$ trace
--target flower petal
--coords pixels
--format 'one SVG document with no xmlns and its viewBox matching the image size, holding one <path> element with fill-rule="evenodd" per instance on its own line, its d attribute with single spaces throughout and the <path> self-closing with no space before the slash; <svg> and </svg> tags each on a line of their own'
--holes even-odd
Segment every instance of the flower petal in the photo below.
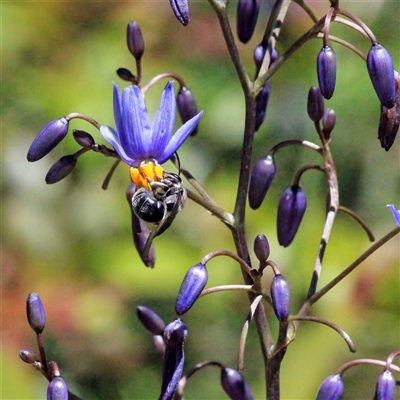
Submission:
<svg viewBox="0 0 400 400">
<path fill-rule="evenodd" d="M 398 226 L 400 227 L 400 210 L 397 210 L 395 206 L 393 205 L 387 205 L 391 210 L 393 216 Z"/>
<path fill-rule="evenodd" d="M 162 164 L 169 160 L 172 156 L 179 148 L 187 138 L 191 134 L 198 124 L 202 116 L 203 112 L 202 110 L 201 112 L 187 122 L 182 126 L 178 130 L 171 139 L 163 152 L 160 156 L 157 161 Z"/>
<path fill-rule="evenodd" d="M 130 165 L 136 160 L 131 158 L 125 153 L 125 152 L 120 143 L 119 142 L 118 134 L 115 130 L 108 126 L 100 126 L 100 131 L 102 135 L 114 148 L 117 152 L 121 159 L 126 163 Z"/>
<path fill-rule="evenodd" d="M 122 94 L 122 99 L 121 103 L 122 109 L 121 115 L 124 126 L 124 133 L 119 132 L 120 143 L 127 155 L 134 159 L 145 159 L 149 157 L 149 151 L 151 147 L 150 123 L 143 96 L 140 89 L 136 86 L 130 86 L 125 88 Z"/>
<path fill-rule="evenodd" d="M 151 137 L 152 147 L 151 157 L 157 159 L 161 156 L 171 138 L 175 121 L 176 109 L 176 103 L 173 82 L 168 82 L 162 94 L 160 105 L 155 116 L 152 127 L 152 133 Z"/>
<path fill-rule="evenodd" d="M 117 132 L 115 132 L 115 138 L 116 136 L 118 143 L 120 140 L 120 136 L 124 136 L 125 135 L 124 130 L 124 126 L 121 113 L 121 100 L 119 92 L 119 88 L 117 84 L 113 83 L 113 106 L 114 118 L 116 126 Z"/>
</svg>

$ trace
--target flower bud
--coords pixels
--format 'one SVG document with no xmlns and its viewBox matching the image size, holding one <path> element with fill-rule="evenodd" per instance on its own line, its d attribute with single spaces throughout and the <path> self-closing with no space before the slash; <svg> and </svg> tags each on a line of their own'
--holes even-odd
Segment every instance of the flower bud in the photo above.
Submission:
<svg viewBox="0 0 400 400">
<path fill-rule="evenodd" d="M 73 130 L 73 136 L 75 140 L 78 144 L 84 148 L 86 148 L 91 149 L 92 147 L 95 143 L 94 138 L 88 132 L 81 130 Z"/>
<path fill-rule="evenodd" d="M 282 275 L 278 274 L 272 279 L 270 290 L 273 308 L 276 316 L 280 321 L 287 321 L 290 314 L 290 305 L 291 301 L 290 296 L 290 290 L 289 285 L 286 279 Z"/>
<path fill-rule="evenodd" d="M 260 0 L 239 0 L 237 8 L 237 32 L 239 40 L 243 43 L 247 43 L 251 38 L 254 32 L 256 25 L 260 8 Z"/>
<path fill-rule="evenodd" d="M 189 9 L 187 0 L 170 0 L 170 4 L 173 11 L 176 17 L 182 24 L 182 25 L 187 26 L 190 21 Z"/>
<path fill-rule="evenodd" d="M 254 400 L 254 397 L 249 386 L 241 374 L 237 370 L 230 368 L 225 367 L 221 371 L 221 385 L 229 397 L 233 400 Z"/>
<path fill-rule="evenodd" d="M 324 46 L 319 53 L 317 59 L 317 71 L 319 86 L 322 96 L 326 99 L 330 99 L 334 92 L 336 80 L 336 57 L 333 49 L 328 46 Z"/>
<path fill-rule="evenodd" d="M 396 381 L 392 374 L 390 370 L 385 370 L 379 377 L 377 382 L 374 400 L 395 400 L 396 394 Z"/>
<path fill-rule="evenodd" d="M 177 106 L 180 117 L 183 124 L 190 120 L 198 114 L 197 104 L 195 98 L 193 94 L 190 90 L 183 86 L 182 86 L 179 91 L 177 95 Z M 198 124 L 190 135 L 195 136 L 198 132 Z"/>
<path fill-rule="evenodd" d="M 255 48 L 253 52 L 253 59 L 256 66 L 256 73 L 257 75 L 262 65 L 266 52 L 268 49 L 268 45 L 263 43 L 262 43 L 255 47 Z M 274 48 L 270 56 L 270 65 L 278 59 L 278 53 L 276 49 Z"/>
<path fill-rule="evenodd" d="M 336 123 L 336 115 L 334 110 L 332 109 L 326 109 L 324 113 L 322 121 L 323 128 L 322 129 L 325 139 L 329 139 L 331 131 L 332 131 Z"/>
<path fill-rule="evenodd" d="M 376 44 L 371 47 L 367 57 L 367 67 L 371 81 L 380 101 L 385 107 L 390 108 L 394 106 L 396 99 L 394 76 L 394 69 L 392 59 L 390 54 L 381 44 Z"/>
<path fill-rule="evenodd" d="M 319 88 L 312 86 L 309 91 L 308 96 L 307 108 L 308 114 L 311 120 L 315 122 L 316 122 L 320 121 L 323 117 L 324 113 L 324 101 Z"/>
<path fill-rule="evenodd" d="M 249 204 L 252 209 L 258 209 L 261 205 L 274 178 L 276 170 L 275 164 L 272 156 L 268 155 L 260 159 L 254 167 L 251 175 L 249 189 Z"/>
<path fill-rule="evenodd" d="M 60 118 L 51 121 L 43 128 L 34 140 L 29 149 L 27 156 L 27 160 L 31 162 L 37 161 L 42 158 L 46 155 L 58 145 L 64 138 L 68 132 L 69 123 L 66 118 Z"/>
<path fill-rule="evenodd" d="M 66 384 L 62 377 L 54 377 L 51 381 L 48 386 L 47 395 L 47 400 L 68 400 L 68 389 Z"/>
<path fill-rule="evenodd" d="M 143 325 L 148 331 L 154 335 L 162 335 L 164 331 L 166 325 L 163 319 L 154 311 L 148 307 L 139 305 L 137 308 L 137 315 L 139 319 Z"/>
<path fill-rule="evenodd" d="M 119 77 L 120 78 L 125 81 L 132 82 L 130 83 L 135 82 L 136 77 L 131 73 L 131 71 L 125 68 L 119 68 L 116 72 Z"/>
<path fill-rule="evenodd" d="M 136 60 L 139 60 L 142 56 L 144 52 L 145 48 L 143 36 L 140 28 L 136 21 L 130 21 L 127 27 L 127 45 L 129 50 Z"/>
<path fill-rule="evenodd" d="M 288 247 L 293 240 L 306 210 L 307 202 L 306 196 L 300 187 L 296 185 L 293 185 L 285 190 L 280 197 L 277 216 L 277 233 L 279 244 L 284 247 Z"/>
<path fill-rule="evenodd" d="M 26 306 L 27 318 L 30 325 L 33 330 L 38 334 L 42 333 L 45 327 L 46 319 L 44 310 L 43 305 L 40 298 L 38 294 L 33 292 L 29 294 L 27 299 Z"/>
<path fill-rule="evenodd" d="M 59 159 L 49 170 L 46 175 L 45 180 L 47 184 L 53 184 L 63 179 L 70 174 L 75 167 L 77 162 L 75 155 L 67 155 Z"/>
<path fill-rule="evenodd" d="M 206 285 L 208 278 L 208 274 L 206 266 L 202 263 L 198 263 L 187 271 L 184 278 L 179 290 L 175 306 L 175 310 L 178 316 L 180 316 L 188 311 L 193 305 L 199 296 Z"/>
<path fill-rule="evenodd" d="M 254 243 L 254 252 L 257 258 L 260 262 L 264 262 L 265 261 L 269 258 L 270 252 L 270 248 L 269 243 L 265 235 L 261 234 L 260 234 L 256 236 Z"/>
<path fill-rule="evenodd" d="M 259 131 L 258 130 L 264 121 L 264 120 L 266 116 L 267 108 L 271 90 L 271 82 L 269 81 L 268 80 L 261 90 L 257 95 L 256 99 L 255 124 L 255 131 Z"/>
<path fill-rule="evenodd" d="M 342 396 L 344 392 L 344 387 L 342 379 L 340 374 L 334 374 L 336 375 L 331 375 L 324 380 L 321 385 L 318 391 L 317 395 L 316 400 L 339 400 Z"/>
<path fill-rule="evenodd" d="M 393 216 L 398 226 L 400 227 L 400 210 L 397 210 L 395 206 L 393 205 L 387 205 L 391 210 Z"/>
<path fill-rule="evenodd" d="M 33 353 L 28 350 L 21 350 L 19 354 L 22 361 L 26 362 L 24 363 L 32 364 L 38 360 L 37 356 Z"/>
<path fill-rule="evenodd" d="M 153 344 L 156 351 L 162 355 L 164 355 L 166 346 L 165 345 L 164 339 L 163 336 L 159 335 L 153 335 Z"/>
</svg>

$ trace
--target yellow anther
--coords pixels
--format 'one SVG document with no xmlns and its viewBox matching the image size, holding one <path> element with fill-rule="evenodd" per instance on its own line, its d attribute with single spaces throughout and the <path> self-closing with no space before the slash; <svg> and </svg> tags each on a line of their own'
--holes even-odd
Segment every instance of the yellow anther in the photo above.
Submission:
<svg viewBox="0 0 400 400">
<path fill-rule="evenodd" d="M 160 181 L 164 176 L 164 170 L 156 161 L 152 159 L 148 159 L 141 162 L 137 168 L 132 166 L 130 170 L 131 178 L 133 182 L 137 188 L 145 187 L 150 189 L 149 182 L 154 181 Z"/>
</svg>

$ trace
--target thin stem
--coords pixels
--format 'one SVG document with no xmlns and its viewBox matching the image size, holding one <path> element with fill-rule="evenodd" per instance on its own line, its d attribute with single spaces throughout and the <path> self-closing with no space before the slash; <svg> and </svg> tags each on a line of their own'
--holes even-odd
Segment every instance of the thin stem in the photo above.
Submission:
<svg viewBox="0 0 400 400">
<path fill-rule="evenodd" d="M 362 59 L 363 59 L 365 62 L 366 58 L 365 54 L 356 47 L 350 43 L 342 39 L 335 36 L 330 35 L 329 38 L 331 41 L 336 42 L 351 50 L 356 54 Z M 315 37 L 318 38 L 322 38 L 324 34 L 320 33 Z"/>
<path fill-rule="evenodd" d="M 349 27 L 353 29 L 361 34 L 365 37 L 369 39 L 369 37 L 363 29 L 357 24 L 351 21 L 345 19 L 337 15 L 333 21 L 334 22 L 339 23 Z"/>
<path fill-rule="evenodd" d="M 153 77 L 141 90 L 144 95 L 153 85 L 162 80 L 167 78 L 171 78 L 177 81 L 181 86 L 185 86 L 185 84 L 182 77 L 179 75 L 173 72 L 166 72 Z"/>
<path fill-rule="evenodd" d="M 219 251 L 212 252 L 205 256 L 201 261 L 202 264 L 206 264 L 212 259 L 219 256 L 227 256 L 233 259 L 238 262 L 244 271 L 252 278 L 253 275 L 252 270 L 246 262 L 241 258 L 235 254 L 227 250 L 217 250 Z"/>
<path fill-rule="evenodd" d="M 40 334 L 35 335 L 37 336 L 37 342 L 40 355 L 40 360 L 42 367 L 43 374 L 47 377 L 48 375 L 49 370 L 48 369 L 48 365 L 46 356 L 45 351 L 42 334 L 38 333 Z"/>
<path fill-rule="evenodd" d="M 372 232 L 366 224 L 356 213 L 349 209 L 343 206 L 339 206 L 338 211 L 344 212 L 346 214 L 350 216 L 361 225 L 361 226 L 364 230 L 368 236 L 370 241 L 373 242 L 375 241 L 375 238 Z"/>
<path fill-rule="evenodd" d="M 297 4 L 307 13 L 314 23 L 318 22 L 318 18 L 316 14 L 314 12 L 308 5 L 307 3 L 306 3 L 302 0 L 292 0 L 293 2 Z"/>
<path fill-rule="evenodd" d="M 203 290 L 199 297 L 202 297 L 212 293 L 234 290 L 236 291 L 240 290 L 245 291 L 252 291 L 253 287 L 252 285 L 223 285 L 219 286 L 214 286 L 214 287 Z"/>
<path fill-rule="evenodd" d="M 104 180 L 102 185 L 102 189 L 105 190 L 107 189 L 110 181 L 113 175 L 121 160 L 122 159 L 116 159 L 106 176 Z"/>
<path fill-rule="evenodd" d="M 339 368 L 336 372 L 338 374 L 343 375 L 344 372 L 350 368 L 358 365 L 367 364 L 372 364 L 386 367 L 386 362 L 381 360 L 373 359 L 356 359 L 358 360 L 353 360 L 346 363 Z M 390 365 L 390 369 L 394 370 L 392 371 L 400 372 L 400 368 L 398 366 L 394 365 Z"/>
<path fill-rule="evenodd" d="M 313 170 L 317 170 L 321 172 L 325 172 L 325 169 L 319 165 L 315 165 L 307 164 L 302 167 L 297 171 L 293 181 L 293 185 L 295 185 L 299 186 L 300 180 L 302 176 L 306 171 Z"/>
<path fill-rule="evenodd" d="M 339 14 L 343 15 L 353 21 L 361 27 L 365 32 L 371 41 L 373 45 L 377 44 L 377 41 L 375 36 L 368 26 L 357 17 L 343 9 L 339 8 L 338 7 L 336 11 L 338 15 Z"/>
<path fill-rule="evenodd" d="M 285 147 L 296 145 L 303 146 L 312 150 L 316 151 L 321 154 L 322 154 L 322 147 L 319 146 L 311 142 L 304 140 L 291 139 L 279 143 L 272 148 L 269 153 L 269 155 L 273 156 L 280 150 Z"/>
<path fill-rule="evenodd" d="M 96 121 L 92 118 L 84 114 L 78 113 L 70 113 L 65 117 L 67 121 L 69 121 L 76 118 L 79 119 L 85 120 L 85 121 L 90 123 L 91 124 L 99 130 L 100 130 L 101 125 Z"/>
</svg>

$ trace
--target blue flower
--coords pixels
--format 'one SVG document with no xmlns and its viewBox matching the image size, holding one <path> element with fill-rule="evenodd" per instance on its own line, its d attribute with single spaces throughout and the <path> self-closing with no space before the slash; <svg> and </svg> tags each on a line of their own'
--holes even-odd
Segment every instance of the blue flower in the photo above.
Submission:
<svg viewBox="0 0 400 400">
<path fill-rule="evenodd" d="M 203 112 L 199 113 L 178 129 L 176 133 L 172 136 L 176 113 L 176 100 L 172 81 L 168 82 L 162 94 L 160 106 L 151 125 L 141 90 L 136 86 L 129 86 L 123 90 L 122 96 L 120 96 L 118 85 L 114 84 L 114 93 L 113 102 L 116 131 L 108 126 L 102 126 L 100 130 L 103 136 L 115 149 L 123 161 L 133 167 L 139 167 L 142 161 L 151 159 L 161 165 L 169 160 L 198 125 Z"/>
<path fill-rule="evenodd" d="M 388 205 L 386 206 L 390 208 L 394 218 L 398 226 L 400 227 L 400 210 L 397 210 L 395 206 L 393 205 Z"/>
</svg>

